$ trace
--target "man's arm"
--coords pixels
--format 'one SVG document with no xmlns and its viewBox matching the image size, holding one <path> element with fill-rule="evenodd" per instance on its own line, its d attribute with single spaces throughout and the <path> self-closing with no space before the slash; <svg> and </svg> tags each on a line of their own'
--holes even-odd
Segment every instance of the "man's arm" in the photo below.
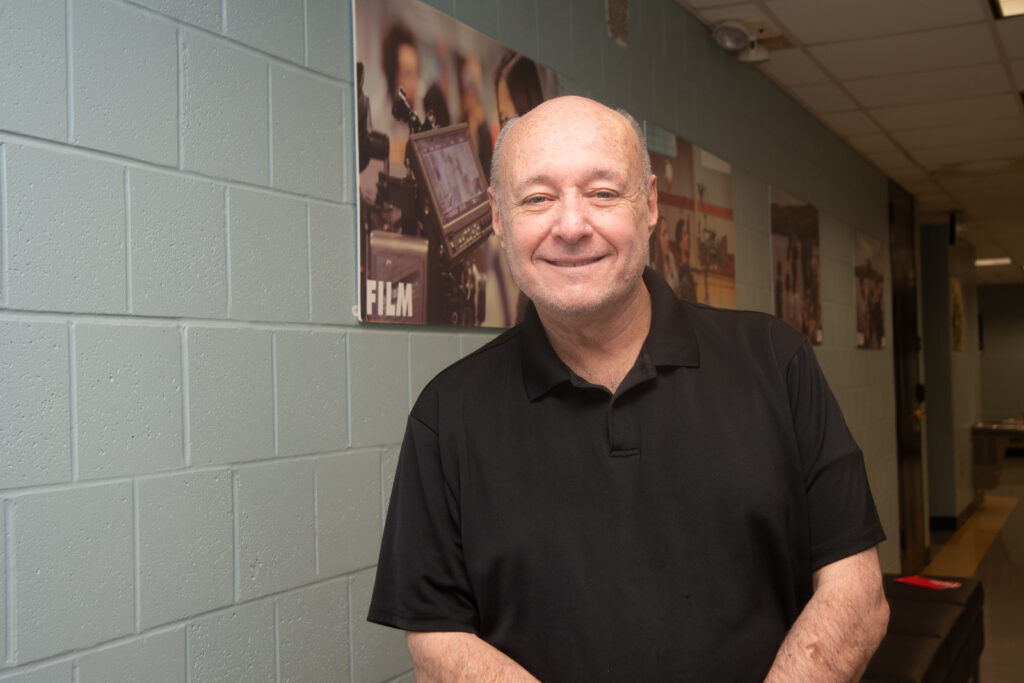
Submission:
<svg viewBox="0 0 1024 683">
<path fill-rule="evenodd" d="M 824 566 L 813 574 L 814 592 L 781 646 L 765 683 L 835 682 L 842 683 L 858 680 L 886 632 L 889 610 L 884 594 L 877 552 L 872 548 Z"/>
<path fill-rule="evenodd" d="M 416 683 L 505 683 L 536 682 L 537 680 L 515 661 L 474 634 L 462 632 L 407 632 L 407 643 L 413 662 Z"/>
</svg>

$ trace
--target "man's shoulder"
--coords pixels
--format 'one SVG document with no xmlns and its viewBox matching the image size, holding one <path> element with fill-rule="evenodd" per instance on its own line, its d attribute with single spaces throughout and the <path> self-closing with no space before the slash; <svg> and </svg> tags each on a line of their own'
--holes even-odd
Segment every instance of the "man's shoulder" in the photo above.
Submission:
<svg viewBox="0 0 1024 683">
<path fill-rule="evenodd" d="M 764 312 L 720 308 L 698 303 L 680 301 L 691 321 L 700 346 L 704 348 L 710 347 L 731 353 L 749 353 L 769 350 L 773 351 L 779 364 L 784 365 L 801 346 L 807 338 L 778 317 Z"/>
<path fill-rule="evenodd" d="M 517 326 L 505 331 L 495 338 L 438 372 L 425 386 L 415 403 L 413 414 L 429 411 L 439 400 L 448 400 L 456 396 L 473 396 L 484 398 L 495 391 L 499 381 L 513 368 L 521 368 L 521 327 Z"/>
</svg>

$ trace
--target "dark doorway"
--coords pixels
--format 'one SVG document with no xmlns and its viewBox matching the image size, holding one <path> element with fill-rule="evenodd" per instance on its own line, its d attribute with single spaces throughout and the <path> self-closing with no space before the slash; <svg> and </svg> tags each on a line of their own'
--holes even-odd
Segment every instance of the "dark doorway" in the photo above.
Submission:
<svg viewBox="0 0 1024 683">
<path fill-rule="evenodd" d="M 919 378 L 919 362 L 920 340 L 918 333 L 915 250 L 915 210 L 913 197 L 898 185 L 890 181 L 889 185 L 893 326 L 893 344 L 897 411 L 898 465 L 901 564 L 903 573 L 918 573 L 928 560 L 925 539 L 925 510 L 923 489 L 922 428 L 924 390 Z"/>
</svg>

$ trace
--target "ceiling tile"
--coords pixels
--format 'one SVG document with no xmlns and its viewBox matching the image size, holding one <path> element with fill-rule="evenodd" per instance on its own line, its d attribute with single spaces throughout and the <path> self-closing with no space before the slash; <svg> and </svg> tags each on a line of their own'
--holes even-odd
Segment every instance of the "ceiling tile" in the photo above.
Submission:
<svg viewBox="0 0 1024 683">
<path fill-rule="evenodd" d="M 915 195 L 919 202 L 930 207 L 951 207 L 956 203 L 944 193 L 936 193 L 934 194 L 925 194 L 919 196 Z"/>
<path fill-rule="evenodd" d="M 863 111 L 850 111 L 848 112 L 832 112 L 820 114 L 819 118 L 840 135 L 844 136 L 878 132 L 878 127 Z"/>
<path fill-rule="evenodd" d="M 818 0 L 767 0 L 767 6 L 786 27 L 793 37 L 806 44 L 812 44 L 869 38 L 984 21 L 986 17 L 979 3 L 960 0 Z"/>
<path fill-rule="evenodd" d="M 929 181 L 912 181 L 901 185 L 908 191 L 916 196 L 935 195 L 945 195 L 942 189 L 936 183 Z"/>
<path fill-rule="evenodd" d="M 941 102 L 872 109 L 870 113 L 884 128 L 892 130 L 933 127 L 963 123 L 1010 118 L 1017 115 L 1020 102 L 1016 96 L 1009 94 L 960 99 Z"/>
<path fill-rule="evenodd" d="M 897 147 L 889 137 L 883 133 L 867 133 L 869 134 L 854 135 L 848 136 L 846 139 L 854 148 L 864 153 L 885 153 L 898 151 Z"/>
<path fill-rule="evenodd" d="M 853 110 L 858 108 L 856 103 L 836 85 L 830 83 L 796 87 L 792 89 L 796 97 L 813 111 L 818 112 L 828 112 Z"/>
<path fill-rule="evenodd" d="M 1024 58 L 1024 16 L 1019 16 L 1011 18 L 997 21 L 996 24 L 998 32 L 1009 59 L 1019 59 Z"/>
<path fill-rule="evenodd" d="M 981 122 L 975 122 L 945 126 L 892 132 L 893 136 L 899 144 L 911 151 L 936 147 L 971 144 L 993 140 L 1024 137 L 1024 119 L 1018 116 L 1014 118 Z"/>
<path fill-rule="evenodd" d="M 901 169 L 890 174 L 892 178 L 900 182 L 908 182 L 930 180 L 930 177 L 924 170 L 914 166 L 913 168 Z"/>
<path fill-rule="evenodd" d="M 1003 66 L 997 63 L 991 64 L 877 78 L 844 81 L 843 86 L 864 106 L 870 108 L 947 100 L 955 98 L 1010 92 L 1012 88 Z"/>
<path fill-rule="evenodd" d="M 921 150 L 911 153 L 913 157 L 926 168 L 933 168 L 962 163 L 990 160 L 1003 160 L 1024 157 L 1024 138 L 1015 140 L 1000 140 L 964 146 L 956 146 Z"/>
<path fill-rule="evenodd" d="M 742 3 L 730 5 L 711 7 L 698 10 L 699 16 L 712 25 L 729 19 L 753 23 L 762 22 L 774 28 L 774 24 L 758 6 L 750 3 Z"/>
<path fill-rule="evenodd" d="M 965 26 L 863 40 L 826 44 L 808 48 L 825 69 L 841 80 L 876 77 L 996 62 L 998 57 L 987 26 L 982 23 Z"/>
<path fill-rule="evenodd" d="M 829 78 L 799 47 L 770 51 L 770 60 L 760 65 L 761 69 L 777 82 L 783 85 L 794 86 L 829 82 Z"/>
<path fill-rule="evenodd" d="M 866 157 L 884 171 L 893 171 L 912 168 L 916 166 L 904 153 L 897 151 L 896 152 L 864 154 Z"/>
</svg>

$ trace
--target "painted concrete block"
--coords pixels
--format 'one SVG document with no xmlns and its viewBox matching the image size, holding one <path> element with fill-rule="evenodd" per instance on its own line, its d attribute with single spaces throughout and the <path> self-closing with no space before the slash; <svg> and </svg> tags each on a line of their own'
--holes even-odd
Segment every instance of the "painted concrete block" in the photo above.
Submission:
<svg viewBox="0 0 1024 683">
<path fill-rule="evenodd" d="M 382 626 L 366 621 L 375 574 L 374 568 L 355 574 L 352 580 L 351 599 L 351 610 L 353 679 L 354 683 L 374 683 L 391 679 L 404 673 L 412 668 L 412 664 L 405 641 L 405 633 L 400 630 Z"/>
<path fill-rule="evenodd" d="M 307 0 L 306 7 L 307 64 L 310 68 L 337 78 L 352 82 L 354 78 L 351 44 L 352 26 L 352 11 L 350 3 L 343 3 L 332 0 Z"/>
<path fill-rule="evenodd" d="M 7 566 L 6 543 L 0 544 L 0 603 L 3 607 L 0 611 L 0 661 L 7 662 L 7 616 L 8 612 L 7 591 Z M 5 506 L 0 500 L 0 529 L 4 530 L 5 538 L 6 536 L 6 511 Z"/>
<path fill-rule="evenodd" d="M 342 450 L 348 443 L 347 375 L 345 334 L 333 332 L 282 332 L 276 334 L 278 449 L 279 455 L 297 455 Z"/>
<path fill-rule="evenodd" d="M 188 332 L 189 415 L 191 460 L 194 466 L 245 461 L 273 457 L 275 453 L 273 421 L 273 381 L 271 363 L 271 336 L 266 332 L 244 329 L 191 328 Z"/>
<path fill-rule="evenodd" d="M 381 332 L 368 333 L 356 332 L 348 336 L 351 404 L 351 445 L 357 447 L 395 443 L 401 440 L 409 407 L 409 356 L 407 335 L 401 333 Z"/>
<path fill-rule="evenodd" d="M 295 63 L 302 63 L 304 54 L 304 0 L 225 0 L 223 4 L 225 21 L 225 35 L 253 48 L 278 56 Z"/>
<path fill-rule="evenodd" d="M 352 306 L 358 305 L 358 298 L 356 269 L 344 265 L 356 263 L 356 219 L 351 206 L 335 206 L 311 202 L 309 207 L 310 223 L 310 253 L 312 308 L 312 321 L 322 323 L 353 324 Z"/>
<path fill-rule="evenodd" d="M 178 62 L 177 31 L 175 25 L 154 18 L 137 9 L 107 1 L 77 4 L 72 13 L 72 79 L 74 104 L 72 130 L 74 144 L 165 165 L 177 165 L 178 159 Z"/>
<path fill-rule="evenodd" d="M 15 673 L 3 679 L 4 683 L 73 683 L 72 664 L 69 660 L 59 663 L 36 668 L 29 668 Z"/>
<path fill-rule="evenodd" d="M 573 66 L 573 44 L 575 29 L 572 14 L 572 5 L 567 2 L 544 3 L 542 13 L 537 24 L 539 49 L 536 54 L 537 62 L 561 74 L 571 74 Z M 502 7 L 502 18 L 505 18 L 505 6 L 510 3 L 506 2 Z"/>
<path fill-rule="evenodd" d="M 233 598 L 234 578 L 232 483 L 229 470 L 168 475 L 142 479 L 137 484 L 138 506 L 140 609 L 141 628 L 145 629 L 231 604 Z"/>
<path fill-rule="evenodd" d="M 50 139 L 66 141 L 68 126 L 66 7 L 65 0 L 40 0 L 36 2 L 4 3 L 3 16 L 0 22 L 0 93 L 0 129 Z"/>
<path fill-rule="evenodd" d="M 205 28 L 214 32 L 219 32 L 221 27 L 221 0 L 136 0 L 136 4 L 144 6 L 185 23 Z"/>
<path fill-rule="evenodd" d="M 182 59 L 183 100 L 181 123 L 184 168 L 219 177 L 265 185 L 269 182 L 269 121 L 268 66 L 265 61 L 228 43 L 186 31 L 183 38 Z"/>
<path fill-rule="evenodd" d="M 84 325 L 74 327 L 77 385 L 79 477 L 83 479 L 145 473 L 184 466 L 180 335 L 176 327 Z"/>
<path fill-rule="evenodd" d="M 294 460 L 275 463 L 246 466 L 238 469 L 236 476 L 236 489 L 238 513 L 238 596 L 243 600 L 277 592 L 309 583 L 315 578 L 315 544 L 313 463 L 309 460 Z"/>
<path fill-rule="evenodd" d="M 602 52 L 601 66 L 602 70 L 602 87 L 599 98 L 602 103 L 614 108 L 629 106 L 629 52 L 627 48 L 622 46 L 604 30 L 602 34 L 601 48 Z"/>
<path fill-rule="evenodd" d="M 132 274 L 131 291 L 133 312 L 142 315 L 221 318 L 227 313 L 227 277 L 225 201 L 225 189 L 213 183 L 139 169 L 129 169 Z"/>
<path fill-rule="evenodd" d="M 6 147 L 7 161 L 8 241 L 7 246 L 8 304 L 13 308 L 82 312 L 125 313 L 127 300 L 125 236 L 124 169 L 113 164 L 47 150 L 12 145 Z"/>
<path fill-rule="evenodd" d="M 78 674 L 77 683 L 107 683 L 113 681 L 145 681 L 149 683 L 179 683 L 186 679 L 186 650 L 184 629 L 179 629 L 143 637 L 83 656 L 77 662 Z"/>
<path fill-rule="evenodd" d="M 511 49 L 525 54 L 536 60 L 538 56 L 538 0 L 497 0 L 498 22 L 498 33 L 492 35 L 501 43 Z M 566 43 L 563 35 L 561 42 Z"/>
<path fill-rule="evenodd" d="M 343 201 L 347 203 L 355 203 L 356 199 L 356 165 L 351 160 L 356 158 L 357 143 L 355 137 L 355 126 L 351 119 L 351 112 L 356 110 L 354 88 L 351 84 L 342 83 L 342 109 L 343 115 L 346 119 L 341 126 L 343 145 L 342 185 L 343 193 Z"/>
<path fill-rule="evenodd" d="M 471 2 L 456 2 L 454 9 L 455 18 L 482 33 L 495 38 L 501 33 L 501 27 L 499 16 L 499 0 L 475 0 Z"/>
<path fill-rule="evenodd" d="M 0 325 L 0 478 L 5 488 L 69 481 L 71 477 L 70 418 L 70 390 L 68 352 L 68 330 L 65 324 L 53 323 L 2 321 Z"/>
<path fill-rule="evenodd" d="M 273 185 L 277 188 L 340 202 L 342 198 L 342 164 L 349 161 L 342 156 L 341 125 L 351 123 L 343 120 L 341 88 L 300 70 L 276 66 L 271 67 L 273 163 Z"/>
<path fill-rule="evenodd" d="M 26 496 L 15 500 L 13 506 L 14 543 L 13 548 L 17 602 L 12 622 L 18 637 L 18 663 L 29 662 L 70 650 L 91 646 L 132 632 L 134 628 L 134 594 L 132 506 L 131 486 L 127 483 L 115 483 Z"/>
<path fill-rule="evenodd" d="M 255 191 L 233 189 L 229 190 L 230 220 L 229 231 L 231 287 L 231 318 L 240 320 L 309 321 L 309 289 L 306 205 L 301 201 Z"/>
<path fill-rule="evenodd" d="M 382 526 L 381 507 L 381 460 L 378 451 L 350 452 L 318 459 L 316 464 L 318 556 L 319 560 L 319 576 L 324 577 L 334 576 L 373 566 L 377 561 L 380 547 Z"/>
<path fill-rule="evenodd" d="M 279 597 L 277 617 L 280 683 L 304 683 L 310 681 L 349 682 L 349 632 L 348 579 L 341 579 L 317 585 L 306 587 Z"/>
<path fill-rule="evenodd" d="M 603 50 L 602 46 L 607 30 L 605 19 L 605 3 L 601 0 L 572 0 L 572 18 L 573 22 L 572 41 L 572 75 L 574 80 L 588 88 L 601 90 L 603 80 Z"/>
<path fill-rule="evenodd" d="M 238 606 L 197 619 L 188 628 L 190 679 L 192 683 L 217 683 L 231 681 L 260 682 L 273 683 L 276 677 L 275 662 L 274 606 L 272 601 L 260 601 Z"/>
<path fill-rule="evenodd" d="M 460 353 L 459 337 L 451 334 L 412 333 L 410 337 L 410 402 L 414 402 L 428 382 L 439 372 L 459 359 Z"/>
</svg>

